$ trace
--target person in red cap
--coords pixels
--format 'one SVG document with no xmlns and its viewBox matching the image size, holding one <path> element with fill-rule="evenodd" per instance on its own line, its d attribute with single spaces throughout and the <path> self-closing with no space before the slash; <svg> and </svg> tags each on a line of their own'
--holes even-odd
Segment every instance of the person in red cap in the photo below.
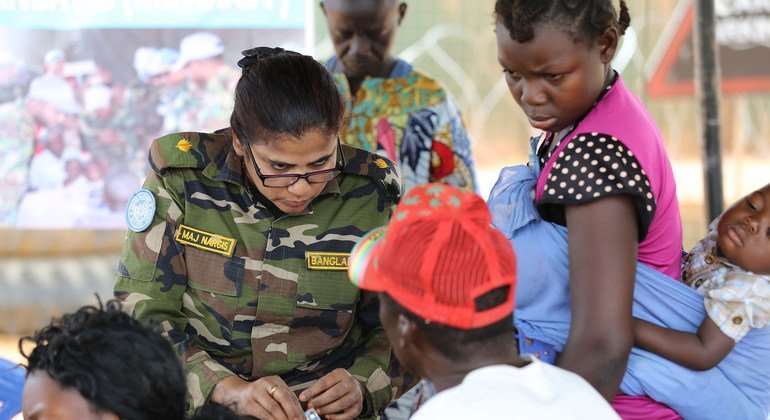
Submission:
<svg viewBox="0 0 770 420">
<path fill-rule="evenodd" d="M 475 194 L 440 184 L 429 184 L 413 188 L 398 206 L 388 226 L 377 229 L 364 236 L 352 251 L 348 273 L 353 283 L 363 290 L 380 292 L 380 317 L 396 356 L 406 369 L 431 381 L 438 392 L 417 411 L 412 419 L 486 418 L 514 415 L 518 418 L 604 419 L 619 418 L 597 391 L 578 375 L 527 356 L 520 357 L 513 343 L 513 312 L 516 283 L 516 257 L 505 236 L 490 225 L 491 217 L 485 202 Z"/>
</svg>

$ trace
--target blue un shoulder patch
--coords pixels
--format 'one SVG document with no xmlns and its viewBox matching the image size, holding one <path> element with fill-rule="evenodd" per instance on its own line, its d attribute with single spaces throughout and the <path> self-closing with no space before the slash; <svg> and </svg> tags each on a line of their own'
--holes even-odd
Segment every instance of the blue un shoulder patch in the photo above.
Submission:
<svg viewBox="0 0 770 420">
<path fill-rule="evenodd" d="M 140 189 L 133 194 L 128 202 L 126 210 L 126 221 L 129 229 L 134 232 L 142 232 L 150 225 L 154 216 L 156 208 L 156 203 L 154 195 L 148 189 Z"/>
</svg>

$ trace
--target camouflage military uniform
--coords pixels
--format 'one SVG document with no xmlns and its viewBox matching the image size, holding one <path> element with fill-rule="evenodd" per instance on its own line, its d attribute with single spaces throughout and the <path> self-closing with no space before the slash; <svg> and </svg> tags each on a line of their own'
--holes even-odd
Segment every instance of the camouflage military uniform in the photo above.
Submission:
<svg viewBox="0 0 770 420">
<path fill-rule="evenodd" d="M 297 394 L 311 385 L 317 379 L 336 368 L 345 368 L 367 388 L 366 407 L 378 412 L 414 381 L 398 374 L 398 365 L 379 320 L 377 297 L 360 291 L 347 280 L 345 256 L 364 233 L 387 222 L 400 196 L 400 173 L 390 161 L 356 148 L 341 146 L 347 162 L 341 176 L 329 182 L 303 215 L 275 214 L 245 186 L 242 161 L 233 151 L 228 129 L 213 134 L 175 133 L 154 141 L 150 153 L 151 173 L 143 186 L 156 197 L 156 212 L 150 226 L 140 234 L 129 231 L 119 266 L 115 294 L 140 321 L 156 320 L 181 355 L 188 384 L 188 408 L 192 410 L 205 402 L 218 380 L 236 374 L 249 381 L 268 375 L 280 375 Z"/>
<path fill-rule="evenodd" d="M 28 187 L 28 179 L 29 165 L 34 149 L 34 139 L 35 125 L 27 110 L 23 100 L 18 100 L 0 105 L 0 178 L 2 182 L 0 186 L 0 225 L 7 224 L 14 224 L 18 205 L 22 195 Z"/>
</svg>

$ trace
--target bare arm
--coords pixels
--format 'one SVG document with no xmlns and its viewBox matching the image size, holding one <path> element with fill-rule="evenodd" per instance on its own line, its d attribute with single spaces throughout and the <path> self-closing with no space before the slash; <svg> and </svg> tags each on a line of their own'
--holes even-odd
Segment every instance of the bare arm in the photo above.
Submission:
<svg viewBox="0 0 770 420">
<path fill-rule="evenodd" d="M 637 346 L 650 351 L 685 367 L 695 370 L 706 370 L 714 367 L 725 358 L 735 345 L 735 341 L 723 333 L 715 323 L 707 315 L 696 334 L 665 328 L 640 319 L 634 319 L 634 339 Z"/>
<path fill-rule="evenodd" d="M 569 233 L 568 240 L 572 318 L 569 335 L 564 351 L 557 365 L 579 374 L 600 392 L 610 402 L 618 390 L 633 342 L 632 319 L 631 313 L 633 286 L 635 280 L 638 242 L 637 215 L 632 199 L 627 196 L 610 196 L 586 204 L 565 206 L 565 214 Z"/>
</svg>

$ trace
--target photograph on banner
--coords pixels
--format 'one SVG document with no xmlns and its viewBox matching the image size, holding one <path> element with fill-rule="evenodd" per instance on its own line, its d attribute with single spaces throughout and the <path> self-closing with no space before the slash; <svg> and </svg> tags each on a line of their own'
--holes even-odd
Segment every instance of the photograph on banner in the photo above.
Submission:
<svg viewBox="0 0 770 420">
<path fill-rule="evenodd" d="M 243 50 L 259 45 L 276 46 L 312 54 L 314 4 L 305 0 L 177 1 L 105 1 L 37 2 L 0 0 L 0 188 L 0 228 L 46 228 L 126 229 L 125 205 L 150 170 L 147 156 L 152 140 L 165 134 L 180 131 L 211 132 L 228 126 L 233 103 L 233 91 L 241 71 L 236 64 Z"/>
</svg>

